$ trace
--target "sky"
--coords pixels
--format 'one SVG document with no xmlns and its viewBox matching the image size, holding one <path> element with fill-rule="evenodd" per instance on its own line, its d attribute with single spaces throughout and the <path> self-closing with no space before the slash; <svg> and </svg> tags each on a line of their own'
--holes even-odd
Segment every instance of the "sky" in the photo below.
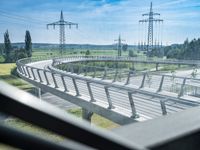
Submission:
<svg viewBox="0 0 200 150">
<path fill-rule="evenodd" d="M 3 43 L 3 36 L 6 30 L 8 29 L 10 36 L 11 42 L 24 42 L 25 30 L 29 30 L 31 34 L 33 43 L 59 43 L 59 27 L 47 29 L 45 25 L 59 20 L 61 10 L 63 10 L 65 20 L 79 24 L 79 28 L 77 30 L 75 27 L 70 29 L 66 27 L 66 43 L 83 44 L 113 44 L 120 34 L 127 44 L 136 44 L 146 37 L 147 30 L 142 29 L 147 29 L 148 25 L 147 24 L 139 25 L 139 20 L 145 19 L 145 17 L 141 15 L 149 12 L 151 0 L 9 0 L 0 0 L 0 43 Z M 190 40 L 200 37 L 200 0 L 152 0 L 153 4 L 153 11 L 162 15 L 158 16 L 154 18 L 159 18 L 164 20 L 163 25 L 154 24 L 154 40 L 162 39 L 164 45 L 167 45 L 175 43 L 182 43 L 187 38 Z"/>
</svg>

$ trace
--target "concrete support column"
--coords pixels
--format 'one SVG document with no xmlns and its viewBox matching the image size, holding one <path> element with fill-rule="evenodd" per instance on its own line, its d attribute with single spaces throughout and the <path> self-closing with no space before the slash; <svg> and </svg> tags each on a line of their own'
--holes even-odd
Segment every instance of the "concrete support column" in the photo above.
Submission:
<svg viewBox="0 0 200 150">
<path fill-rule="evenodd" d="M 158 69 L 159 65 L 160 64 L 156 63 L 156 71 L 160 70 Z"/>
<path fill-rule="evenodd" d="M 130 69 L 135 70 L 135 63 L 133 61 L 132 66 L 132 68 Z"/>
<path fill-rule="evenodd" d="M 82 108 L 82 118 L 87 121 L 90 122 L 91 122 L 91 118 L 93 114 L 93 112 L 91 112 L 86 109 Z"/>
</svg>

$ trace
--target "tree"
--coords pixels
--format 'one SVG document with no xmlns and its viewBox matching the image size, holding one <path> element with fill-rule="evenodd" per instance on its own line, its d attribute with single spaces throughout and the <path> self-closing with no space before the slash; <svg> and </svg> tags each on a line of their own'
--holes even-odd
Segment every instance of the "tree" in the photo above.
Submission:
<svg viewBox="0 0 200 150">
<path fill-rule="evenodd" d="M 86 56 L 90 55 L 90 51 L 88 49 L 85 54 Z"/>
<path fill-rule="evenodd" d="M 123 52 L 124 51 L 127 51 L 128 49 L 128 44 L 124 44 L 122 47 Z"/>
<path fill-rule="evenodd" d="M 5 55 L 5 62 L 11 62 L 12 58 L 11 60 L 11 52 L 12 48 L 9 36 L 8 30 L 7 30 L 4 35 L 4 45 L 5 51 L 4 49 L 5 53 L 4 51 Z"/>
<path fill-rule="evenodd" d="M 128 53 L 129 57 L 134 57 L 135 56 L 133 50 L 129 50 L 129 55 Z"/>
<path fill-rule="evenodd" d="M 32 55 L 32 42 L 30 33 L 27 29 L 25 37 L 25 51 L 28 57 L 31 57 Z"/>
</svg>

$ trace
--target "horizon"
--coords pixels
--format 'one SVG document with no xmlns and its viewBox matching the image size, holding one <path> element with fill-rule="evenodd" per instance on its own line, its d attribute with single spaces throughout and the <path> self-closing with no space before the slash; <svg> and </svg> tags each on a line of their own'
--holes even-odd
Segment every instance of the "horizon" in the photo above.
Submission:
<svg viewBox="0 0 200 150">
<path fill-rule="evenodd" d="M 42 1 L 36 0 L 34 2 L 27 0 L 16 0 L 10 1 L 2 0 L 0 8 L 0 43 L 3 43 L 3 35 L 7 29 L 8 29 L 12 43 L 20 43 L 24 42 L 25 31 L 29 30 L 31 34 L 33 43 L 44 43 L 59 44 L 59 29 L 53 30 L 52 28 L 46 29 L 46 24 L 53 22 L 58 21 L 60 16 L 60 11 L 63 10 L 65 20 L 77 23 L 80 25 L 78 30 L 72 27 L 72 30 L 66 29 L 66 44 L 81 44 L 104 45 L 112 45 L 121 33 L 122 38 L 125 39 L 128 45 L 137 45 L 139 40 L 138 25 L 138 21 L 142 19 L 142 14 L 149 12 L 150 0 L 139 1 L 133 0 L 83 0 L 71 1 L 57 0 L 53 1 L 47 0 Z M 160 0 L 152 0 L 154 12 L 160 13 L 162 18 L 164 19 L 164 24 L 163 45 L 182 44 L 187 38 L 190 40 L 200 38 L 200 2 L 197 0 L 167 0 L 164 2 Z"/>
</svg>

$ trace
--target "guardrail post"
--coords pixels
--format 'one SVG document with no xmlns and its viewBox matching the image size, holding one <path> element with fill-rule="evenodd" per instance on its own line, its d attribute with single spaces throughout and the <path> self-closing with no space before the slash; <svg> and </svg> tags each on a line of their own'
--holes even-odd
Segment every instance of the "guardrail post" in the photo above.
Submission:
<svg viewBox="0 0 200 150">
<path fill-rule="evenodd" d="M 131 74 L 133 72 L 129 71 L 125 85 L 126 85 L 130 84 L 130 80 Z"/>
<path fill-rule="evenodd" d="M 186 78 L 184 78 L 183 83 L 182 82 L 180 93 L 178 94 L 178 98 L 179 97 L 183 96 L 184 92 L 185 82 L 186 84 Z"/>
<path fill-rule="evenodd" d="M 79 65 L 78 75 L 82 73 L 82 67 L 83 66 Z"/>
<path fill-rule="evenodd" d="M 102 80 L 104 80 L 107 76 L 107 68 L 104 68 L 104 74 Z"/>
<path fill-rule="evenodd" d="M 76 96 L 80 96 L 80 94 L 77 86 L 76 81 L 73 77 L 72 79 L 76 93 Z"/>
<path fill-rule="evenodd" d="M 167 112 L 165 102 L 167 100 L 160 100 L 160 102 L 162 113 L 163 115 L 167 115 Z"/>
<path fill-rule="evenodd" d="M 47 85 L 50 85 L 47 75 L 47 71 L 44 70 L 44 74 L 46 81 Z"/>
<path fill-rule="evenodd" d="M 156 71 L 158 71 L 159 63 L 156 63 Z"/>
<path fill-rule="evenodd" d="M 59 88 L 58 87 L 55 77 L 55 73 L 51 73 L 55 87 L 55 88 Z"/>
<path fill-rule="evenodd" d="M 28 65 L 26 68 L 28 75 L 29 78 L 31 78 L 31 77 L 28 67 L 29 69 Z"/>
<path fill-rule="evenodd" d="M 142 81 L 140 88 L 143 88 L 144 86 L 146 75 L 146 73 L 144 73 Z"/>
<path fill-rule="evenodd" d="M 41 70 L 37 69 L 38 77 L 39 77 L 39 81 L 42 83 L 43 82 L 39 71 Z"/>
<path fill-rule="evenodd" d="M 160 82 L 159 89 L 156 91 L 159 92 L 163 89 L 162 88 L 164 80 L 164 76 L 163 74 Z"/>
<path fill-rule="evenodd" d="M 132 92 L 128 92 L 128 95 L 131 108 L 132 112 L 132 116 L 130 117 L 135 118 L 139 116 L 137 115 L 135 106 L 132 95 Z"/>
<path fill-rule="evenodd" d="M 41 88 L 38 88 L 38 97 L 41 101 Z"/>
<path fill-rule="evenodd" d="M 118 69 L 116 69 L 115 75 L 113 81 L 114 82 L 116 82 L 118 73 Z"/>
<path fill-rule="evenodd" d="M 88 66 L 85 66 L 85 69 L 84 76 L 87 76 L 88 70 Z"/>
<path fill-rule="evenodd" d="M 71 73 L 74 73 L 74 65 L 71 65 L 70 68 Z"/>
<path fill-rule="evenodd" d="M 109 105 L 108 109 L 113 109 L 115 107 L 112 105 L 112 101 L 110 97 L 109 91 L 107 86 L 104 87 L 107 99 Z"/>
<path fill-rule="evenodd" d="M 90 97 L 90 102 L 95 102 L 97 100 L 94 100 L 93 94 L 91 89 L 90 82 L 87 81 L 86 84 L 87 82 L 87 86 Z"/>
<path fill-rule="evenodd" d="M 23 64 L 22 68 L 25 75 L 26 77 L 27 75 L 27 74 L 24 67 L 26 66 L 24 65 Z"/>
<path fill-rule="evenodd" d="M 35 76 L 35 74 L 33 70 L 35 68 L 31 68 L 31 70 L 34 80 L 37 80 Z"/>
<path fill-rule="evenodd" d="M 64 92 L 68 92 L 67 86 L 65 80 L 64 81 L 64 77 L 65 76 L 61 75 L 62 82 L 64 87 Z"/>
<path fill-rule="evenodd" d="M 96 67 L 94 67 L 94 72 L 92 77 L 95 78 L 96 76 Z"/>
</svg>

